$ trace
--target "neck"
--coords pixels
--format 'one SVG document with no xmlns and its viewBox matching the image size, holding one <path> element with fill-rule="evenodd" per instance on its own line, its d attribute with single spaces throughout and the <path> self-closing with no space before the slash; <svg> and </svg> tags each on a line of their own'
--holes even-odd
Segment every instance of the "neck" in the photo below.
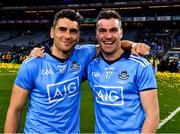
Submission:
<svg viewBox="0 0 180 134">
<path fill-rule="evenodd" d="M 51 51 L 52 55 L 53 55 L 61 59 L 68 59 L 70 56 L 72 52 L 73 51 L 64 51 L 54 48 L 56 47 L 51 47 Z"/>
<path fill-rule="evenodd" d="M 118 59 L 124 51 L 121 47 L 119 49 L 114 52 L 110 53 L 102 52 L 104 51 L 101 52 L 103 56 L 106 60 L 112 61 Z"/>
</svg>

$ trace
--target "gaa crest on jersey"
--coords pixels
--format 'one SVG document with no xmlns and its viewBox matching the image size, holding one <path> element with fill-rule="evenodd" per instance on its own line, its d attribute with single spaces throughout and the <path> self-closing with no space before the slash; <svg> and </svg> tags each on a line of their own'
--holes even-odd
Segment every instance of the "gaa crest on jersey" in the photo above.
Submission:
<svg viewBox="0 0 180 134">
<path fill-rule="evenodd" d="M 80 67 L 80 65 L 75 61 L 74 60 L 71 64 L 71 68 L 74 70 L 78 70 Z"/>
<path fill-rule="evenodd" d="M 122 71 L 121 74 L 118 75 L 118 76 L 121 80 L 125 80 L 129 78 L 129 76 L 127 72 L 128 71 Z"/>
</svg>

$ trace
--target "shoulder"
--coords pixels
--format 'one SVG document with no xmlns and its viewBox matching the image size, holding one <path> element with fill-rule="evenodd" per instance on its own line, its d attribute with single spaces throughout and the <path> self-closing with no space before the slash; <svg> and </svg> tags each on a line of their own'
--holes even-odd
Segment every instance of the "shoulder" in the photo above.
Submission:
<svg viewBox="0 0 180 134">
<path fill-rule="evenodd" d="M 86 44 L 84 45 L 77 45 L 74 50 L 74 55 L 75 53 L 76 57 L 78 57 L 87 61 L 84 62 L 88 63 L 95 57 L 96 53 L 96 45 L 94 44 Z"/>
<path fill-rule="evenodd" d="M 75 50 L 82 50 L 95 49 L 96 47 L 96 45 L 94 44 L 87 44 L 79 45 L 80 44 L 76 45 Z"/>
<path fill-rule="evenodd" d="M 28 58 L 22 62 L 24 63 L 21 64 L 21 68 L 25 67 L 28 68 L 33 68 L 38 67 L 38 66 L 41 62 L 43 58 L 31 57 L 32 58 Z"/>
<path fill-rule="evenodd" d="M 28 58 L 22 62 L 24 63 L 22 64 L 29 64 L 37 61 L 39 58 L 35 57 L 30 57 L 32 58 Z"/>
<path fill-rule="evenodd" d="M 24 64 L 34 64 L 38 63 L 44 59 L 46 58 L 42 57 L 30 57 L 32 58 L 28 58 L 21 63 Z"/>
<path fill-rule="evenodd" d="M 88 65 L 88 66 L 92 66 L 91 67 L 100 62 L 100 57 L 99 56 L 95 58 L 91 60 L 91 61 Z"/>
<path fill-rule="evenodd" d="M 143 67 L 144 68 L 152 64 L 149 62 L 149 61 L 142 57 L 133 55 L 131 54 L 129 58 L 130 60 L 139 65 Z"/>
</svg>

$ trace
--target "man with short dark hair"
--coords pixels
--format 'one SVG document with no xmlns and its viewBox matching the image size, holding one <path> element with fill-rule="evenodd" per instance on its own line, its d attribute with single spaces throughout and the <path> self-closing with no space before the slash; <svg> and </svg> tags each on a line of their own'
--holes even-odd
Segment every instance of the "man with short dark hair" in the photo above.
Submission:
<svg viewBox="0 0 180 134">
<path fill-rule="evenodd" d="M 22 111 L 29 97 L 29 104 L 27 113 L 26 118 L 24 133 L 79 133 L 79 120 L 80 98 L 80 87 L 85 66 L 94 58 L 96 51 L 96 45 L 85 45 L 81 46 L 76 44 L 78 43 L 80 34 L 79 29 L 79 21 L 82 17 L 74 11 L 69 9 L 64 9 L 57 13 L 55 16 L 52 28 L 51 27 L 50 35 L 53 40 L 53 44 L 49 51 L 50 52 L 45 53 L 45 57 L 41 58 L 30 58 L 24 61 L 18 73 L 13 89 L 9 108 L 7 114 L 4 131 L 5 133 L 9 132 L 12 133 L 17 132 L 20 122 Z"/>
<path fill-rule="evenodd" d="M 121 22 L 120 17 L 117 12 L 110 10 L 106 11 L 101 11 L 97 19 L 96 26 L 97 31 L 96 35 L 100 49 L 100 55 L 91 62 L 88 66 L 87 73 L 87 77 L 92 91 L 94 96 L 94 105 L 96 121 L 95 126 L 95 133 L 122 133 L 126 134 L 143 133 L 155 133 L 158 126 L 159 118 L 159 110 L 157 92 L 157 86 L 156 82 L 154 69 L 152 65 L 145 59 L 141 57 L 135 56 L 131 54 L 124 51 L 121 47 L 121 40 L 123 33 L 121 26 Z"/>
</svg>

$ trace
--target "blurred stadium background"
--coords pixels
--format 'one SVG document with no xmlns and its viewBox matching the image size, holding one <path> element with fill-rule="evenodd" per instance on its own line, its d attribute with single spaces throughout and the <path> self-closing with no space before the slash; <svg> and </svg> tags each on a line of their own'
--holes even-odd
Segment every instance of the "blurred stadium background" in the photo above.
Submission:
<svg viewBox="0 0 180 134">
<path fill-rule="evenodd" d="M 175 74 L 176 79 L 179 79 L 180 65 L 180 0 L 106 0 L 92 0 L 88 1 L 78 0 L 5 0 L 0 2 L 0 63 L 21 63 L 27 56 L 32 48 L 37 46 L 41 46 L 49 41 L 49 31 L 54 14 L 58 11 L 65 8 L 70 8 L 79 12 L 84 18 L 81 27 L 81 35 L 80 42 L 81 44 L 90 43 L 96 43 L 95 34 L 95 25 L 97 14 L 102 10 L 112 9 L 118 11 L 122 18 L 124 35 L 123 39 L 128 39 L 137 42 L 143 42 L 147 44 L 151 47 L 151 52 L 147 57 L 154 66 L 157 71 L 163 72 L 168 71 Z M 160 98 L 162 103 L 160 103 L 162 109 L 164 110 L 161 119 L 166 117 L 179 106 L 178 101 L 170 101 L 167 92 L 170 87 L 174 89 L 172 94 L 174 94 L 173 99 L 177 99 L 180 92 L 180 85 L 173 87 L 169 83 L 169 82 L 180 83 L 180 79 L 174 82 L 170 76 L 171 79 L 165 84 L 161 80 L 160 89 L 164 90 Z M 0 119 L 0 132 L 2 132 L 4 118 L 7 108 L 10 94 L 13 82 L 15 76 L 0 74 L 0 112 L 4 113 Z M 90 120 L 90 117 L 93 116 L 92 107 L 89 107 L 91 103 L 86 104 L 87 100 L 82 97 L 82 107 L 84 110 L 80 113 L 84 114 L 81 120 Z M 180 121 L 178 118 L 180 116 L 178 112 L 175 121 L 170 122 L 173 124 L 175 122 L 176 126 L 168 126 L 159 130 L 159 132 L 180 132 L 178 125 Z M 82 127 L 83 132 L 93 132 L 93 127 L 94 117 L 91 121 L 85 121 L 86 127 Z M 87 88 L 87 83 L 85 83 L 83 88 Z M 90 100 L 92 100 L 92 96 L 88 96 Z M 167 96 L 161 97 L 167 93 Z M 167 106 L 165 102 L 169 102 Z M 89 91 L 82 91 L 89 93 Z"/>
<path fill-rule="evenodd" d="M 179 72 L 178 63 L 180 55 L 180 0 L 111 0 L 93 0 L 89 1 L 77 0 L 6 0 L 0 2 L 0 16 L 1 14 L 0 23 L 0 60 L 4 62 L 12 62 L 21 63 L 27 53 L 35 46 L 42 45 L 49 40 L 49 31 L 52 19 L 55 13 L 61 9 L 66 8 L 70 8 L 75 10 L 79 12 L 84 18 L 81 26 L 81 36 L 80 43 L 92 43 L 96 42 L 95 35 L 95 24 L 97 15 L 101 10 L 112 9 L 118 11 L 122 18 L 123 23 L 124 35 L 123 39 L 128 39 L 137 42 L 143 42 L 151 46 L 150 60 L 154 65 L 158 64 L 160 72 L 166 70 L 173 72 Z"/>
</svg>

